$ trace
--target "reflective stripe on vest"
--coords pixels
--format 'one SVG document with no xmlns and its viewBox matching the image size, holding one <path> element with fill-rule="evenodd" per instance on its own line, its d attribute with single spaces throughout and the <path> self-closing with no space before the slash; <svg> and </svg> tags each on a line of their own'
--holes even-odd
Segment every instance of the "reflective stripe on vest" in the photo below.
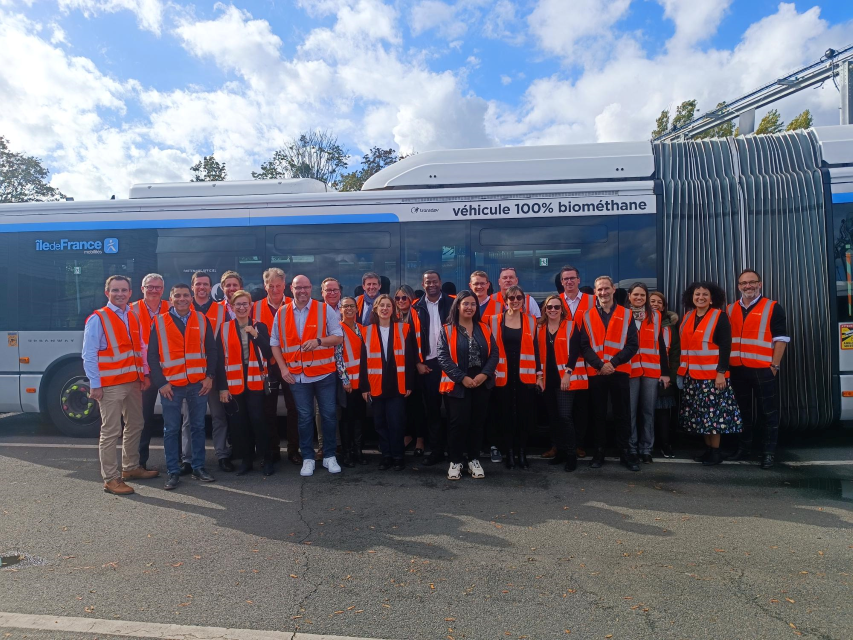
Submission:
<svg viewBox="0 0 853 640">
<path fill-rule="evenodd" d="M 560 295 L 560 299 L 566 309 L 569 318 L 573 320 L 576 329 L 579 329 L 583 323 L 584 316 L 584 312 L 589 309 L 592 304 L 593 296 L 584 293 L 580 293 L 580 300 L 575 313 L 573 314 L 565 298 L 565 294 Z M 582 355 L 579 355 L 573 374 L 573 379 L 577 377 L 586 381 L 587 379 L 586 365 Z M 588 384 L 586 387 L 578 387 L 581 388 L 588 388 Z"/>
<path fill-rule="evenodd" d="M 744 311 L 737 302 L 728 306 L 728 314 L 732 327 L 732 341 L 730 361 L 730 366 L 744 366 L 752 368 L 768 368 L 772 362 L 773 352 L 772 333 L 770 327 L 770 320 L 776 302 L 763 297 L 755 303 L 755 307 L 744 319 Z"/>
<path fill-rule="evenodd" d="M 345 368 L 353 388 L 357 388 L 360 375 L 360 366 L 361 352 L 363 341 L 356 332 L 344 323 L 341 324 L 343 332 L 343 356 Z"/>
<path fill-rule="evenodd" d="M 367 369 L 370 392 L 372 396 L 380 396 L 382 392 L 383 364 L 382 354 L 381 335 L 378 325 L 370 325 L 365 328 L 364 340 L 367 356 Z M 392 351 L 395 364 L 398 390 L 402 396 L 406 391 L 405 366 L 405 344 L 409 329 L 408 324 L 400 323 L 393 323 L 391 334 Z"/>
<path fill-rule="evenodd" d="M 574 321 L 567 319 L 561 322 L 554 341 L 554 347 L 557 369 L 561 378 L 567 370 L 569 357 L 569 346 L 572 334 L 577 329 Z M 546 322 L 540 327 L 538 341 L 541 366 L 543 373 L 543 385 L 547 379 L 547 344 L 548 326 Z M 585 369 L 579 362 L 570 376 L 570 385 L 569 390 L 584 389 L 588 388 L 588 380 Z"/>
<path fill-rule="evenodd" d="M 453 362 L 459 365 L 457 353 L 456 327 L 450 324 L 445 324 L 443 330 L 445 331 L 449 354 Z M 456 383 L 446 374 L 443 370 L 439 389 L 440 393 L 450 393 L 454 388 Z M 487 347 L 490 349 L 491 333 L 486 323 L 480 321 L 479 325 L 484 335 Z M 488 360 L 489 354 L 481 354 L 481 359 L 484 363 Z M 504 385 L 506 373 L 504 369 Z"/>
<path fill-rule="evenodd" d="M 117 314 L 107 306 L 95 311 L 101 323 L 107 344 L 105 349 L 98 352 L 98 369 L 101 380 L 101 386 L 105 387 L 143 380 L 144 376 L 140 330 L 140 322 L 136 314 L 130 309 L 127 314 L 128 323 L 127 327 Z"/>
<path fill-rule="evenodd" d="M 214 333 L 214 337 L 218 337 L 220 332 L 221 327 L 225 319 L 225 306 L 223 302 L 214 302 L 208 310 L 206 315 L 212 326 Z"/>
<path fill-rule="evenodd" d="M 713 335 L 721 313 L 719 309 L 710 309 L 694 329 L 695 308 L 686 314 L 680 327 L 681 349 L 681 357 L 678 375 L 707 380 L 715 379 L 719 362 L 719 347 L 713 341 Z M 729 377 L 728 370 L 724 376 Z"/>
<path fill-rule="evenodd" d="M 536 374 L 536 368 L 534 346 L 536 331 L 535 324 L 537 319 L 527 314 L 522 314 L 522 335 L 519 368 L 519 380 L 526 384 L 535 384 Z M 507 382 L 508 367 L 502 337 L 502 329 L 501 324 L 504 314 L 502 313 L 491 317 L 490 322 L 491 333 L 495 336 L 499 351 L 499 360 L 495 375 L 496 375 L 496 386 L 505 386 Z"/>
<path fill-rule="evenodd" d="M 417 354 L 419 362 L 423 362 L 421 327 L 421 322 L 417 310 L 410 306 L 410 316 L 412 320 L 412 325 L 414 329 L 417 346 L 418 350 Z"/>
<path fill-rule="evenodd" d="M 142 326 L 142 341 L 147 346 L 149 338 L 154 316 L 151 315 L 147 306 L 143 299 L 130 304 L 130 306 L 137 315 Z M 160 301 L 159 314 L 167 313 L 171 305 L 166 301 Z"/>
<path fill-rule="evenodd" d="M 294 314 L 294 302 L 281 307 L 276 315 L 276 329 L 283 358 L 290 373 L 296 375 L 302 373 L 310 377 L 314 377 L 333 373 L 336 369 L 334 353 L 334 347 L 319 346 L 311 351 L 303 352 L 300 345 L 304 342 L 326 337 L 326 304 L 312 299 L 308 305 L 308 311 L 301 338 L 298 334 Z"/>
<path fill-rule="evenodd" d="M 242 344 L 239 332 L 239 328 L 236 321 L 232 320 L 224 323 L 220 338 L 223 348 L 224 362 L 229 392 L 233 395 L 238 395 L 244 391 L 242 351 Z M 263 376 L 267 370 L 266 360 L 262 356 L 259 363 L 256 353 L 257 349 L 249 341 L 249 356 L 246 380 L 249 390 L 258 391 L 263 390 Z"/>
<path fill-rule="evenodd" d="M 254 323 L 264 323 L 272 336 L 274 320 L 274 315 L 270 309 L 267 298 L 257 301 L 253 305 L 252 317 Z"/>
<path fill-rule="evenodd" d="M 597 309 L 593 307 L 584 313 L 584 323 L 591 347 L 602 362 L 607 363 L 624 348 L 630 323 L 633 319 L 624 307 L 615 304 L 614 309 L 606 330 Z M 616 371 L 631 374 L 631 363 L 627 362 L 616 367 Z M 598 375 L 598 371 L 591 365 L 587 365 L 587 375 L 591 377 Z"/>
<path fill-rule="evenodd" d="M 652 322 L 648 322 L 648 318 L 642 321 L 638 333 L 639 350 L 631 360 L 631 377 L 639 377 L 660 378 L 661 373 L 660 360 L 660 346 L 659 341 L 661 316 L 658 311 L 652 310 Z"/>
<path fill-rule="evenodd" d="M 206 331 L 205 315 L 197 311 L 191 311 L 183 335 L 177 325 L 177 321 L 171 313 L 157 315 L 155 319 L 159 345 L 160 365 L 164 376 L 168 382 L 175 386 L 185 386 L 205 379 L 207 364 L 204 344 Z"/>
</svg>

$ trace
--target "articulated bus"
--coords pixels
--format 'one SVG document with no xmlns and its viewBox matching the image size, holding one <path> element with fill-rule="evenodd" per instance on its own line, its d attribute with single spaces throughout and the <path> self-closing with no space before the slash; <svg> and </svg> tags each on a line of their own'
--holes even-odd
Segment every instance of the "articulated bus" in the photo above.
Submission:
<svg viewBox="0 0 853 640">
<path fill-rule="evenodd" d="M 608 274 L 623 288 L 638 280 L 663 291 L 677 312 L 681 292 L 692 279 L 715 279 L 735 301 L 737 273 L 748 266 L 762 273 L 765 294 L 778 300 L 787 312 L 791 342 L 781 374 L 783 430 L 821 430 L 853 418 L 853 127 L 836 126 L 783 134 L 697 141 L 620 143 L 434 151 L 411 156 L 373 175 L 359 193 L 328 192 L 324 184 L 306 179 L 134 185 L 127 200 L 0 205 L 0 329 L 8 339 L 0 354 L 0 412 L 44 412 L 64 435 L 95 436 L 100 425 L 96 406 L 88 401 L 80 354 L 85 319 L 104 303 L 104 280 L 111 274 L 129 275 L 137 299 L 142 277 L 151 271 L 163 274 L 167 288 L 201 270 L 210 273 L 215 284 L 225 270 L 238 270 L 255 297 L 263 297 L 262 272 L 270 266 L 310 277 L 318 298 L 320 282 L 329 275 L 339 279 L 346 294 L 354 294 L 365 271 L 377 271 L 388 288 L 406 282 L 418 290 L 424 269 L 436 269 L 449 287 L 466 288 L 471 271 L 485 270 L 495 284 L 501 267 L 515 267 L 523 288 L 539 300 L 555 290 L 555 277 L 563 264 L 578 267 L 583 285 Z"/>
</svg>

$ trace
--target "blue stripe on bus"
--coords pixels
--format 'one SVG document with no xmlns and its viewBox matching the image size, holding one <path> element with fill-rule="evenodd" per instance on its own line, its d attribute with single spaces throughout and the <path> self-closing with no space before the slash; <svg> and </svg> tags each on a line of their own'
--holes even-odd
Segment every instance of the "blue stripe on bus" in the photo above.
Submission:
<svg viewBox="0 0 853 640">
<path fill-rule="evenodd" d="M 844 203 L 853 202 L 853 192 L 849 193 L 832 193 L 832 203 Z"/>
<path fill-rule="evenodd" d="M 119 221 L 79 221 L 11 224 L 0 224 L 0 232 L 93 230 L 124 229 L 227 227 L 253 227 L 264 226 L 363 223 L 388 223 L 399 222 L 398 215 L 391 213 L 378 213 L 376 214 L 346 214 L 324 215 L 282 216 L 243 218 L 175 219 Z"/>
</svg>

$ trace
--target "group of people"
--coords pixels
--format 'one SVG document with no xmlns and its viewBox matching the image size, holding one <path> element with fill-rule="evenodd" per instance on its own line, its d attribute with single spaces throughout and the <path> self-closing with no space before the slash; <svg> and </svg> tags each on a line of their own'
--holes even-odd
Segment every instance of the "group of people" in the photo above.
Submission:
<svg viewBox="0 0 853 640">
<path fill-rule="evenodd" d="M 671 458 L 670 421 L 680 388 L 679 424 L 688 431 L 703 435 L 707 449 L 695 459 L 709 466 L 721 463 L 720 435 L 740 433 L 737 461 L 751 458 L 757 413 L 765 430 L 761 468 L 773 467 L 778 429 L 778 374 L 788 339 L 782 307 L 762 295 L 760 274 L 747 269 L 737 278 L 741 299 L 727 307 L 723 290 L 713 282 L 693 282 L 683 294 L 684 318 L 669 309 L 664 294 L 638 282 L 629 287 L 624 305 L 616 302 L 618 292 L 610 276 L 596 277 L 592 293 L 582 292 L 579 269 L 565 265 L 559 274 L 562 291 L 546 297 L 541 308 L 520 286 L 515 268 L 501 269 L 495 294 L 486 271 L 472 272 L 467 290 L 445 294 L 438 271 L 424 271 L 420 298 L 409 285 L 401 285 L 392 296 L 381 292 L 382 278 L 372 271 L 363 275 L 361 296 L 344 297 L 339 280 L 328 278 L 319 285 L 322 301 L 312 298 L 313 285 L 305 274 L 293 277 L 288 299 L 286 273 L 275 267 L 263 272 L 266 297 L 255 302 L 236 271 L 223 272 L 219 283 L 226 299 L 213 301 L 210 274 L 196 271 L 190 284 L 175 284 L 164 301 L 164 278 L 150 273 L 142 280 L 142 298 L 131 304 L 132 286 L 127 276 L 111 275 L 106 282 L 107 305 L 93 313 L 84 326 L 83 365 L 101 413 L 100 459 L 105 491 L 122 496 L 134 492 L 124 481 L 155 478 L 160 472 L 147 468 L 157 395 L 161 403 L 168 489 L 176 489 L 183 474 L 204 482 L 215 481 L 205 466 L 205 414 L 210 410 L 214 451 L 221 471 L 247 474 L 259 458 L 263 475 L 272 475 L 281 456 L 277 411 L 280 394 L 287 408 L 286 456 L 306 478 L 314 474 L 317 460 L 331 473 L 369 462 L 363 452 L 363 425 L 370 408 L 381 454 L 379 469 L 403 470 L 407 446 L 430 467 L 449 458 L 448 480 L 485 477 L 480 451 L 509 468 L 528 469 L 527 444 L 540 405 L 546 408 L 553 447 L 543 457 L 574 472 L 589 437 L 593 444 L 590 467 L 604 465 L 609 407 L 622 464 L 634 472 L 653 460 L 654 451 Z M 115 450 L 122 435 L 121 467 Z"/>
</svg>

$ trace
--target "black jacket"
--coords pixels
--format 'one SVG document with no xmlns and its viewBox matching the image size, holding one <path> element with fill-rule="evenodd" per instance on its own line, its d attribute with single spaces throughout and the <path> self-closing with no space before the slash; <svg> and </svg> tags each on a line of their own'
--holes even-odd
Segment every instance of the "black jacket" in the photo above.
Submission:
<svg viewBox="0 0 853 640">
<path fill-rule="evenodd" d="M 400 396 L 397 378 L 396 363 L 393 353 L 393 342 L 396 323 L 392 322 L 388 336 L 389 343 L 383 346 L 382 386 L 381 395 L 371 397 L 388 398 Z M 414 329 L 409 325 L 409 330 L 406 337 L 405 352 L 405 372 L 406 390 L 413 391 L 417 382 L 417 344 Z M 366 341 L 367 326 L 363 332 L 359 379 L 359 393 L 370 393 L 368 370 Z M 379 331 L 378 325 L 375 330 Z M 381 331 L 379 334 L 381 342 Z"/>
<path fill-rule="evenodd" d="M 438 361 L 442 369 L 455 384 L 453 389 L 448 395 L 459 398 L 464 396 L 465 388 L 461 383 L 467 374 L 469 349 L 467 337 L 463 336 L 461 332 L 457 331 L 455 333 L 458 363 L 451 358 L 445 329 L 439 334 L 438 351 Z M 494 336 L 490 335 L 489 343 L 479 324 L 474 325 L 474 338 L 479 346 L 483 362 L 482 373 L 489 377 L 484 386 L 491 389 L 495 384 L 495 371 L 499 358 L 499 352 Z"/>
<path fill-rule="evenodd" d="M 421 334 L 422 356 L 424 361 L 428 358 L 429 352 L 430 318 L 428 309 L 426 296 L 423 296 L 413 307 L 418 313 L 421 324 Z M 453 301 L 448 295 L 442 293 L 438 303 L 438 309 L 442 324 L 446 323 Z"/>
<path fill-rule="evenodd" d="M 160 367 L 159 339 L 155 323 L 152 322 L 148 344 L 148 361 L 152 386 L 156 389 L 160 389 L 168 383 Z M 215 379 L 217 369 L 218 357 L 217 341 L 214 335 L 210 321 L 205 318 L 207 325 L 204 345 L 207 363 L 206 376 Z M 182 335 L 185 333 L 185 326 L 181 320 L 170 313 Z"/>
<path fill-rule="evenodd" d="M 268 363 L 273 360 L 270 342 L 269 331 L 264 323 L 256 323 L 250 320 L 249 324 L 255 328 L 258 333 L 258 337 L 254 338 L 249 334 L 249 349 L 257 348 L 262 356 Z M 217 340 L 218 352 L 218 360 L 216 380 L 216 386 L 219 391 L 227 391 L 228 389 L 224 348 L 222 340 L 222 336 Z M 243 376 L 245 381 L 247 374 L 247 367 L 244 362 L 243 369 Z M 237 330 L 236 319 L 231 326 L 232 332 Z"/>
</svg>

